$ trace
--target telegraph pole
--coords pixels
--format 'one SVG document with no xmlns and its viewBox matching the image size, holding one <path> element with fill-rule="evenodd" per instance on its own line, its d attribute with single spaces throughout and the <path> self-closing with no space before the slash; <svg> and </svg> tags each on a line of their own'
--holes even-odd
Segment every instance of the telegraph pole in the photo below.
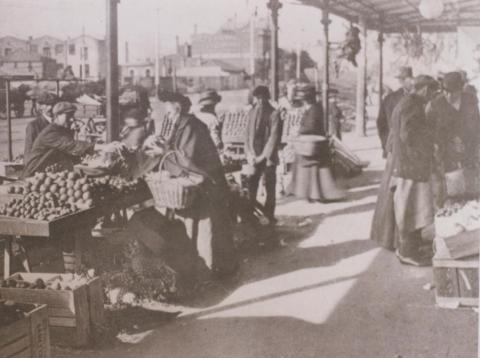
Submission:
<svg viewBox="0 0 480 358">
<path fill-rule="evenodd" d="M 118 56 L 118 6 L 119 0 L 106 0 L 106 6 L 107 24 L 106 33 L 107 67 L 106 88 L 106 93 L 107 135 L 107 142 L 115 141 L 118 137 L 119 131 L 119 106 L 118 102 L 119 92 L 119 79 Z"/>
<path fill-rule="evenodd" d="M 279 0 L 269 0 L 269 3 L 267 5 L 271 12 L 271 71 L 271 93 L 273 102 L 278 100 L 279 88 L 278 57 L 279 53 L 278 48 L 278 20 L 279 10 L 282 6 Z"/>
<path fill-rule="evenodd" d="M 155 90 L 157 91 L 158 89 L 160 72 L 159 67 L 159 20 L 160 16 L 159 15 L 160 10 L 158 7 L 156 10 L 155 31 L 155 63 L 154 80 Z"/>
</svg>

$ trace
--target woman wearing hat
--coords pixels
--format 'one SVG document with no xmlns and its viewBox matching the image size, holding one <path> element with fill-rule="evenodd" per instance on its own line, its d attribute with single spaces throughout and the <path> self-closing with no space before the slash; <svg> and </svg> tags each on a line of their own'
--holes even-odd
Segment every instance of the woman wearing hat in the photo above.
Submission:
<svg viewBox="0 0 480 358">
<path fill-rule="evenodd" d="M 219 151 L 223 149 L 223 144 L 221 136 L 221 124 L 218 118 L 215 110 L 216 106 L 220 102 L 222 98 L 214 89 L 209 89 L 202 93 L 198 101 L 199 107 L 199 111 L 195 114 L 197 118 L 205 124 L 209 130 L 212 139 L 216 147 Z"/>
<path fill-rule="evenodd" d="M 338 188 L 333 177 L 331 169 L 331 157 L 327 139 L 325 137 L 325 144 L 317 155 L 311 156 L 296 155 L 291 186 L 291 192 L 296 196 L 300 198 L 304 198 L 311 202 L 316 201 L 332 201 L 344 199 L 345 195 L 344 191 Z M 321 103 L 316 102 L 316 96 L 315 87 L 308 85 L 304 85 L 297 90 L 297 98 L 302 102 L 305 112 L 302 118 L 298 134 L 301 135 L 313 135 L 326 136 L 324 121 L 323 109 Z"/>
<path fill-rule="evenodd" d="M 176 216 L 183 221 L 188 235 L 198 254 L 213 273 L 221 276 L 233 273 L 237 266 L 233 242 L 233 226 L 229 212 L 229 192 L 223 168 L 216 148 L 205 125 L 193 115 L 189 114 L 191 103 L 187 97 L 177 93 L 162 93 L 158 94 L 160 100 L 166 103 L 167 114 L 174 122 L 172 135 L 166 140 L 154 137 L 148 137 L 144 144 L 145 152 L 155 161 L 148 167 L 155 168 L 165 154 L 170 153 L 166 158 L 164 169 L 174 176 L 179 176 L 190 173 L 203 176 L 202 190 L 191 208 L 175 211 Z"/>
</svg>

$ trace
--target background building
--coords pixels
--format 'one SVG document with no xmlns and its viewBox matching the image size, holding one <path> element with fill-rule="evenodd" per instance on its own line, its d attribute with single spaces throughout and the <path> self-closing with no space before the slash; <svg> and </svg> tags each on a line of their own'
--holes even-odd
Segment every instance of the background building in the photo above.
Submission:
<svg viewBox="0 0 480 358">
<path fill-rule="evenodd" d="M 11 75 L 31 75 L 35 78 L 44 79 L 52 79 L 56 78 L 59 66 L 55 60 L 41 55 L 37 53 L 33 53 L 20 49 L 4 57 L 0 61 L 0 68 L 1 72 Z"/>
</svg>

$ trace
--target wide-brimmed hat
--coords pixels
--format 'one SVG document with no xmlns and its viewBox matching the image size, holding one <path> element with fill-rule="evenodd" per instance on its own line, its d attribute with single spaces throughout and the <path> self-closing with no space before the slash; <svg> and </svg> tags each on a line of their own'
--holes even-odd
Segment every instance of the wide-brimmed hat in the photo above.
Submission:
<svg viewBox="0 0 480 358">
<path fill-rule="evenodd" d="M 222 99 L 222 97 L 213 89 L 208 89 L 202 93 L 199 98 L 198 103 L 201 105 L 209 105 L 218 104 Z"/>
<path fill-rule="evenodd" d="M 160 91 L 159 89 L 158 93 L 158 97 L 160 101 L 165 102 L 172 102 L 179 103 L 183 108 L 187 107 L 191 107 L 192 104 L 189 98 L 180 93 L 176 92 L 166 91 Z"/>
<path fill-rule="evenodd" d="M 395 77 L 395 78 L 400 79 L 413 78 L 413 72 L 412 67 L 407 66 L 404 66 L 400 67 L 396 76 Z"/>
<path fill-rule="evenodd" d="M 428 75 L 418 75 L 414 80 L 414 87 L 418 89 L 427 86 L 431 88 L 438 88 L 438 82 L 432 77 Z"/>
<path fill-rule="evenodd" d="M 36 100 L 38 104 L 46 105 L 50 105 L 52 106 L 56 104 L 60 101 L 59 97 L 55 94 L 47 91 L 42 91 L 40 92 L 34 93 L 32 97 Z"/>
<path fill-rule="evenodd" d="M 442 82 L 443 84 L 443 89 L 448 92 L 454 92 L 461 91 L 464 85 L 464 81 L 461 74 L 458 72 L 450 72 L 446 74 L 445 75 Z"/>
<path fill-rule="evenodd" d="M 55 116 L 66 113 L 72 113 L 76 112 L 77 109 L 76 106 L 69 102 L 63 101 L 61 102 L 59 102 L 54 106 L 52 111 Z"/>
<path fill-rule="evenodd" d="M 267 86 L 261 85 L 259 85 L 253 90 L 252 95 L 254 97 L 258 97 L 263 98 L 270 99 L 270 92 Z"/>
</svg>

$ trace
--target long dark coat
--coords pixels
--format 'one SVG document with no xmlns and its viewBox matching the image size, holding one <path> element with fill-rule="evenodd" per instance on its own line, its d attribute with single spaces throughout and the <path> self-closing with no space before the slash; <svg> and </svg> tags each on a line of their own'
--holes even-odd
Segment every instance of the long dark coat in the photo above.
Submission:
<svg viewBox="0 0 480 358">
<path fill-rule="evenodd" d="M 31 176 L 38 171 L 44 171 L 45 168 L 53 164 L 59 164 L 64 168 L 69 170 L 73 169 L 73 165 L 78 162 L 83 155 L 93 152 L 94 144 L 86 142 L 74 140 L 72 131 L 64 127 L 53 124 L 49 124 L 38 136 L 35 140 L 31 151 L 25 159 L 25 165 L 23 177 L 27 177 Z"/>
<path fill-rule="evenodd" d="M 205 181 L 198 197 L 192 208 L 177 211 L 176 213 L 185 224 L 189 236 L 196 245 L 198 253 L 208 267 L 217 273 L 227 273 L 234 269 L 237 263 L 235 257 L 233 241 L 233 225 L 230 215 L 230 198 L 224 171 L 216 148 L 210 136 L 208 129 L 200 120 L 190 115 L 183 115 L 176 124 L 172 136 L 169 141 L 167 150 L 175 150 L 174 154 L 168 156 L 165 162 L 165 169 L 175 176 L 185 173 L 194 173 L 204 177 Z M 157 158 L 158 163 L 161 158 Z"/>
<path fill-rule="evenodd" d="M 24 154 L 24 158 L 26 158 L 32 149 L 35 140 L 43 129 L 47 127 L 50 123 L 45 118 L 43 115 L 39 114 L 35 119 L 28 123 L 25 133 L 25 141 Z"/>
<path fill-rule="evenodd" d="M 431 178 L 433 166 L 434 134 L 434 125 L 428 121 L 425 112 L 425 100 L 416 94 L 409 94 L 402 99 L 393 112 L 393 147 L 394 175 L 401 178 L 408 179 L 419 182 L 428 182 Z"/>
<path fill-rule="evenodd" d="M 377 129 L 380 140 L 382 145 L 383 153 L 384 158 L 386 158 L 388 152 L 391 152 L 391 146 L 389 149 L 388 141 L 389 135 L 391 130 L 393 126 L 392 119 L 392 115 L 394 110 L 396 106 L 405 95 L 405 90 L 402 88 L 387 95 L 383 100 L 380 106 L 378 115 L 377 120 Z"/>
</svg>

